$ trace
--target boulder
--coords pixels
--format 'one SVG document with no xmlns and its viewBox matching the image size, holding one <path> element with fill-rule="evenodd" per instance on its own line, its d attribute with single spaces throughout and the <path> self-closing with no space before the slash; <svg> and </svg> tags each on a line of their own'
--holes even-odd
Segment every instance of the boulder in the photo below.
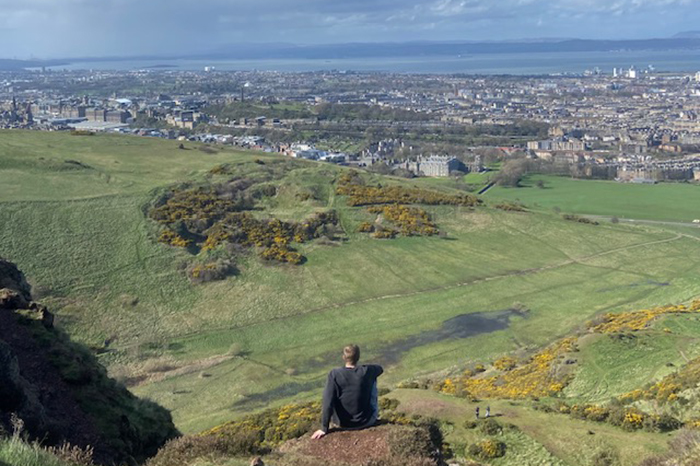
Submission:
<svg viewBox="0 0 700 466">
<path fill-rule="evenodd" d="M 31 301 L 31 288 L 24 276 L 14 264 L 1 258 L 0 259 L 0 289 L 10 289 L 20 294 L 24 299 L 27 302 Z"/>
<path fill-rule="evenodd" d="M 0 289 L 0 309 L 9 310 L 24 309 L 28 307 L 28 302 L 22 294 L 17 291 L 8 288 Z"/>
</svg>

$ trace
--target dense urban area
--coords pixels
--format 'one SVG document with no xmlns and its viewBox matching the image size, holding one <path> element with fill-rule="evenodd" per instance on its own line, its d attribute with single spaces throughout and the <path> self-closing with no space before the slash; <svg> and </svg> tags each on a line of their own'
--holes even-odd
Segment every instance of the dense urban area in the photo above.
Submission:
<svg viewBox="0 0 700 466">
<path fill-rule="evenodd" d="M 581 75 L 513 76 L 422 75 L 331 71 L 298 73 L 260 72 L 221 72 L 209 67 L 201 71 L 178 71 L 158 68 L 136 71 L 91 71 L 29 70 L 0 73 L 0 127 L 87 133 L 105 131 L 179 140 L 181 149 L 189 141 L 241 146 L 296 157 L 364 167 L 387 175 L 447 177 L 501 167 L 497 182 L 516 185 L 524 172 L 567 174 L 577 177 L 648 183 L 666 180 L 700 180 L 700 73 L 671 74 L 636 68 L 594 69 Z"/>
</svg>

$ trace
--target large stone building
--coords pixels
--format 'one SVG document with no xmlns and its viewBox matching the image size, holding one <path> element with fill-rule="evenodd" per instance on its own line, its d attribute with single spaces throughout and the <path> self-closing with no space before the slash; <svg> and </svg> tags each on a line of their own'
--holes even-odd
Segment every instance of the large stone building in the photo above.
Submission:
<svg viewBox="0 0 700 466">
<path fill-rule="evenodd" d="M 584 141 L 574 138 L 570 138 L 566 139 L 562 138 L 563 139 L 555 139 L 540 141 L 531 141 L 527 143 L 528 149 L 534 151 L 583 151 L 586 149 Z"/>
<path fill-rule="evenodd" d="M 469 171 L 467 166 L 461 161 L 455 157 L 449 156 L 430 156 L 428 157 L 419 157 L 417 161 L 407 163 L 407 168 L 417 174 L 430 177 L 446 177 L 458 171 L 465 173 Z"/>
</svg>

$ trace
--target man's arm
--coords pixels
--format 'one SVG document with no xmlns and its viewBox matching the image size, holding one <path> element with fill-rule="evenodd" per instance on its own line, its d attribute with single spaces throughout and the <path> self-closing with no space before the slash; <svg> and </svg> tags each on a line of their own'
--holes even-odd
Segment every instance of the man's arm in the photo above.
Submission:
<svg viewBox="0 0 700 466">
<path fill-rule="evenodd" d="M 312 435 L 312 438 L 317 439 L 323 437 L 328 432 L 333 409 L 333 404 L 335 393 L 335 384 L 332 371 L 331 371 L 328 376 L 327 382 L 324 391 L 322 405 L 322 422 L 321 420 L 322 427 Z"/>
<path fill-rule="evenodd" d="M 368 365 L 368 369 L 372 371 L 373 375 L 376 377 L 378 377 L 383 374 L 383 370 L 382 366 L 374 364 L 370 364 L 372 365 Z"/>
</svg>

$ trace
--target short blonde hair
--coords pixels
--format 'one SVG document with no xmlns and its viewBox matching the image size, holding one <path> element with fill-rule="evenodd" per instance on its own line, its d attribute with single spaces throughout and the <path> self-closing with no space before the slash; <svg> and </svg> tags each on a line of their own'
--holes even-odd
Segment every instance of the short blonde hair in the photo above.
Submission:
<svg viewBox="0 0 700 466">
<path fill-rule="evenodd" d="M 343 347 L 343 360 L 347 363 L 354 365 L 359 361 L 360 357 L 360 350 L 359 346 L 352 344 Z"/>
</svg>

